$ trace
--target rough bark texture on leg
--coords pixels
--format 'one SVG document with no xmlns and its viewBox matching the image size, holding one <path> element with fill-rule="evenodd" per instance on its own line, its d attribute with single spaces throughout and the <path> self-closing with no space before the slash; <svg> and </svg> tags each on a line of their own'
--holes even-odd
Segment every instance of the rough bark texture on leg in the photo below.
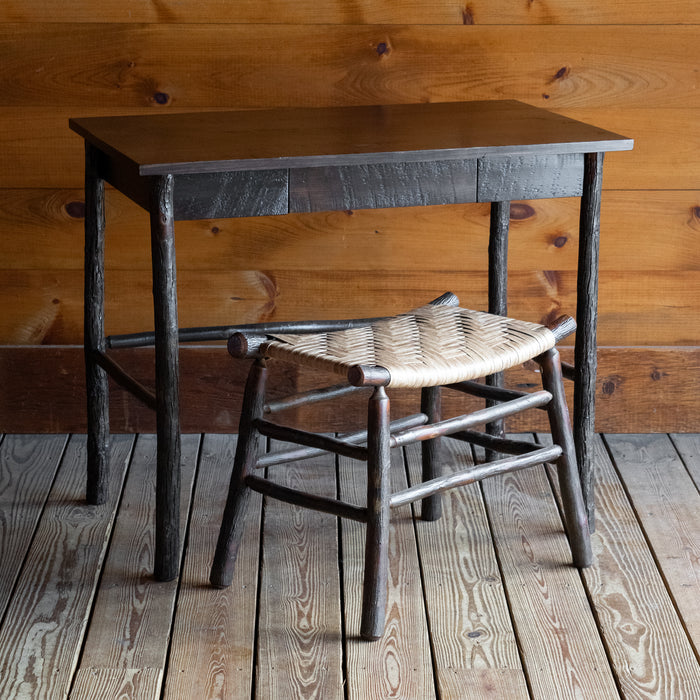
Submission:
<svg viewBox="0 0 700 700">
<path fill-rule="evenodd" d="M 597 365 L 596 343 L 600 221 L 602 186 L 603 153 L 590 153 L 585 155 L 583 193 L 581 201 L 577 287 L 577 331 L 575 349 L 574 434 L 577 458 L 584 498 L 588 512 L 589 526 L 593 532 L 595 504 L 593 486 L 593 438 L 595 430 L 595 388 Z"/>
<path fill-rule="evenodd" d="M 96 362 L 95 353 L 105 351 L 104 304 L 105 291 L 104 278 L 105 227 L 104 182 L 100 175 L 98 166 L 99 152 L 86 141 L 85 150 L 85 265 L 84 288 L 84 342 L 86 377 L 87 419 L 87 479 L 86 496 L 88 504 L 97 505 L 106 503 L 108 495 L 109 394 L 107 373 Z"/>
<path fill-rule="evenodd" d="M 436 438 L 422 442 L 422 472 L 424 482 L 442 475 L 441 452 L 441 438 Z M 439 422 L 441 415 L 441 387 L 428 387 L 421 390 L 421 412 L 427 415 L 430 422 Z M 435 494 L 423 499 L 421 507 L 421 516 L 423 520 L 434 521 L 440 518 L 442 513 L 442 506 L 441 495 Z"/>
<path fill-rule="evenodd" d="M 157 423 L 156 543 L 155 548 L 155 577 L 161 581 L 173 580 L 178 574 L 180 487 L 179 369 L 177 297 L 173 213 L 173 175 L 154 178 L 151 196 L 151 239 L 153 279 Z"/>
</svg>

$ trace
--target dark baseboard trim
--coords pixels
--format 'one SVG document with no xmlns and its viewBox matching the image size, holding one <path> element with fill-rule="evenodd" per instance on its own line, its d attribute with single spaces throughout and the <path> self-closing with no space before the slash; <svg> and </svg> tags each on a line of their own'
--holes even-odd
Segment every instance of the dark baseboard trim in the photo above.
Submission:
<svg viewBox="0 0 700 700">
<path fill-rule="evenodd" d="M 641 433 L 654 432 L 696 432 L 700 409 L 700 347 L 605 347 L 599 349 L 599 369 L 597 387 L 597 430 L 603 432 Z M 82 432 L 86 430 L 82 347 L 76 346 L 0 346 L 0 433 L 53 433 Z M 222 346 L 185 346 L 180 351 L 182 432 L 236 432 L 242 387 L 248 363 L 233 360 Z M 155 432 L 155 418 L 152 412 L 113 384 L 111 395 L 111 431 L 116 432 Z M 277 362 L 273 367 L 272 384 L 280 387 L 279 395 L 309 388 L 319 381 L 317 376 Z M 153 350 L 143 349 L 113 351 L 115 357 L 147 386 L 152 386 Z M 337 406 L 321 404 L 312 417 L 308 408 L 296 415 L 310 428 L 320 430 L 340 429 Z M 546 427 L 541 412 L 533 411 L 509 421 L 508 428 L 514 431 L 542 430 Z M 360 425 L 366 410 L 363 398 L 353 398 L 342 405 L 345 425 Z M 538 378 L 529 368 L 512 369 L 507 379 L 510 386 L 525 388 L 538 386 Z M 416 394 L 401 391 L 392 395 L 393 415 L 412 410 L 417 404 Z M 463 411 L 463 399 L 450 396 L 446 400 L 446 412 Z M 571 360 L 571 348 L 562 348 L 563 359 Z M 571 396 L 571 382 L 566 388 Z"/>
</svg>

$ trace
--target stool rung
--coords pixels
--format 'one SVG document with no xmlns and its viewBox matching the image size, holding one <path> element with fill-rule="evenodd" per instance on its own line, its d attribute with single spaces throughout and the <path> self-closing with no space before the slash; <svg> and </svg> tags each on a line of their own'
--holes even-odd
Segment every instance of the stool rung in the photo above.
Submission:
<svg viewBox="0 0 700 700">
<path fill-rule="evenodd" d="M 515 455 L 527 454 L 537 449 L 537 445 L 533 443 L 497 437 L 478 431 L 465 430 L 450 435 L 451 438 L 455 439 L 486 448 L 501 453 Z"/>
<path fill-rule="evenodd" d="M 254 469 L 260 469 L 281 464 L 310 458 L 324 454 L 326 450 L 316 447 L 303 447 L 265 454 L 259 458 L 255 465 Z M 419 413 L 390 422 L 390 432 L 425 424 L 429 421 L 425 414 Z M 367 430 L 340 435 L 338 439 L 353 444 L 365 442 L 367 438 Z"/>
<path fill-rule="evenodd" d="M 575 367 L 573 364 L 561 361 L 562 374 L 566 379 L 570 380 L 575 381 Z"/>
<path fill-rule="evenodd" d="M 262 494 L 285 502 L 361 522 L 367 522 L 367 509 L 341 501 L 300 491 L 295 489 L 277 484 L 267 479 L 248 474 L 245 479 L 246 486 Z"/>
<path fill-rule="evenodd" d="M 537 449 L 526 455 L 504 459 L 475 466 L 466 471 L 439 477 L 422 483 L 393 495 L 390 501 L 390 507 L 398 507 L 450 489 L 455 487 L 467 485 L 485 478 L 533 466 L 542 463 L 556 460 L 562 453 L 562 449 L 557 444 L 553 446 Z"/>
<path fill-rule="evenodd" d="M 449 419 L 425 426 L 406 430 L 391 437 L 390 442 L 391 448 L 396 447 L 451 434 L 481 424 L 504 418 L 519 412 L 544 405 L 551 401 L 552 395 L 546 391 L 539 391 L 525 395 L 504 403 L 482 409 L 467 415 Z"/>
<path fill-rule="evenodd" d="M 288 396 L 284 398 L 265 404 L 264 413 L 274 413 L 295 407 L 302 406 L 321 401 L 328 400 L 364 390 L 367 391 L 366 387 L 357 387 L 345 383 L 327 387 L 308 391 Z"/>
<path fill-rule="evenodd" d="M 454 384 L 446 385 L 447 388 L 481 398 L 489 399 L 497 401 L 506 402 L 529 395 L 529 392 L 525 392 L 484 384 L 474 381 L 465 381 Z"/>
<path fill-rule="evenodd" d="M 294 428 L 279 425 L 263 419 L 258 419 L 254 422 L 254 426 L 261 434 L 274 439 L 290 442 L 312 448 L 317 448 L 362 461 L 368 461 L 367 448 L 350 444 L 341 440 Z"/>
</svg>

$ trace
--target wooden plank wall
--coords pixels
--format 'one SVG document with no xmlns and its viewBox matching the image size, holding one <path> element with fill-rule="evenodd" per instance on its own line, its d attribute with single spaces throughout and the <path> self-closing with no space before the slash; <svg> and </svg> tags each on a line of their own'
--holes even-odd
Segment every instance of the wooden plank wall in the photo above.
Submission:
<svg viewBox="0 0 700 700">
<path fill-rule="evenodd" d="M 628 391 L 641 399 L 660 376 L 691 410 L 699 408 L 697 376 L 681 374 L 679 356 L 698 344 L 700 308 L 700 90 L 698 81 L 700 5 L 694 0 L 543 1 L 454 0 L 286 0 L 221 2 L 217 0 L 123 0 L 119 2 L 2 0 L 0 16 L 0 345 L 72 345 L 82 341 L 82 142 L 67 126 L 68 117 L 304 105 L 318 106 L 516 98 L 635 138 L 635 151 L 607 156 L 602 218 L 600 345 L 619 348 L 616 375 L 624 383 L 637 346 L 652 346 L 663 360 L 643 376 L 630 366 Z M 450 288 L 477 309 L 485 307 L 488 210 L 483 204 L 390 211 L 366 211 L 182 223 L 178 228 L 180 318 L 182 326 L 319 316 L 367 315 L 403 309 Z M 513 206 L 510 264 L 510 313 L 534 320 L 574 308 L 578 208 L 575 200 L 519 202 Z M 147 215 L 116 192 L 108 194 L 108 333 L 147 329 L 152 323 Z M 606 430 L 642 430 L 619 404 L 605 407 Z M 683 430 L 672 410 L 654 423 L 659 430 Z M 12 351 L 13 370 L 21 373 L 23 355 Z"/>
</svg>

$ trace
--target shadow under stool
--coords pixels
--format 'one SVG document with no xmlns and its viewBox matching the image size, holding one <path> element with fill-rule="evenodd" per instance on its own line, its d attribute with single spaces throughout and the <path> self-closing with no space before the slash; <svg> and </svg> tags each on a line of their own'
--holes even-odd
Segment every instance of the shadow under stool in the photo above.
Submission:
<svg viewBox="0 0 700 700">
<path fill-rule="evenodd" d="M 556 463 L 573 563 L 577 567 L 590 566 L 592 558 L 588 526 L 556 343 L 576 329 L 574 320 L 565 316 L 550 327 L 462 308 L 454 294 L 447 293 L 427 305 L 405 314 L 371 321 L 347 322 L 345 330 L 311 330 L 302 333 L 266 335 L 236 334 L 229 339 L 229 350 L 233 357 L 254 359 L 245 388 L 233 473 L 210 578 L 214 587 L 230 586 L 243 528 L 247 501 L 251 490 L 279 500 L 366 523 L 366 539 L 361 632 L 363 639 L 376 640 L 383 634 L 386 614 L 390 509 L 421 499 L 423 520 L 435 520 L 441 516 L 440 492 L 489 477 L 549 462 Z M 367 500 L 362 506 L 279 485 L 254 473 L 259 469 L 315 456 L 326 451 L 367 462 Z M 370 387 L 366 430 L 335 438 L 271 422 L 264 416 L 285 408 L 343 396 Z M 265 393 L 268 360 L 279 359 L 344 376 L 346 383 L 266 404 Z M 547 410 L 554 444 L 544 447 L 473 430 L 533 407 Z M 422 441 L 422 483 L 392 494 L 390 487 L 390 449 Z M 475 380 L 523 363 L 532 359 L 540 366 L 543 390 L 529 393 L 488 386 Z M 440 458 L 440 441 L 446 436 L 485 447 L 492 457 L 488 462 L 443 474 Z M 487 408 L 442 420 L 440 408 L 442 388 L 488 399 Z M 388 391 L 396 387 L 421 389 L 421 413 L 391 421 Z M 260 448 L 263 436 L 297 445 L 264 455 Z"/>
</svg>

